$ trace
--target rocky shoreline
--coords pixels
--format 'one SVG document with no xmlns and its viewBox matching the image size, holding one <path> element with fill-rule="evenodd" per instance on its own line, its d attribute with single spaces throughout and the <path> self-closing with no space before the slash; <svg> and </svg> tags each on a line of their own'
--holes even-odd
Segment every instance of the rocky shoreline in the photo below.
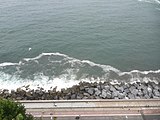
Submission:
<svg viewBox="0 0 160 120">
<path fill-rule="evenodd" d="M 75 85 L 70 88 L 62 89 L 60 90 L 62 91 L 57 91 L 56 87 L 47 91 L 42 88 L 38 88 L 34 90 L 35 89 L 30 89 L 29 86 L 24 86 L 21 88 L 17 88 L 16 90 L 12 90 L 10 91 L 6 89 L 0 90 L 0 97 L 9 99 L 18 100 L 60 100 L 79 99 L 160 99 L 160 83 L 157 84 L 153 82 L 147 82 L 149 83 L 141 82 L 136 82 L 132 84 L 131 83 L 127 83 L 111 84 L 110 82 L 106 82 L 102 83 L 103 82 L 96 83 L 98 82 L 91 83 L 85 82 L 81 82 L 77 85 Z"/>
</svg>

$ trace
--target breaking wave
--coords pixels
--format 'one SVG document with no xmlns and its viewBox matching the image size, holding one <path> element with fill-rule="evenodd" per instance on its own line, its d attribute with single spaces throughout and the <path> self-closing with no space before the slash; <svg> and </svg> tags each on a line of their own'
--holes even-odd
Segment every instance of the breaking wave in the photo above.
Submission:
<svg viewBox="0 0 160 120">
<path fill-rule="evenodd" d="M 137 0 L 140 2 L 144 2 L 156 4 L 160 4 L 160 1 L 158 0 Z"/>
<path fill-rule="evenodd" d="M 19 87 L 29 85 L 31 89 L 32 88 L 42 87 L 45 89 L 51 89 L 51 87 L 56 87 L 57 85 L 58 89 L 69 87 L 73 85 L 77 84 L 81 81 L 95 82 L 95 81 L 99 82 L 100 81 L 120 82 L 122 81 L 127 82 L 146 81 L 152 81 L 159 82 L 160 80 L 160 70 L 152 71 L 143 71 L 135 70 L 128 72 L 123 72 L 111 66 L 98 64 L 88 60 L 81 60 L 74 58 L 70 57 L 67 55 L 59 53 L 43 53 L 33 58 L 25 58 L 17 63 L 1 63 L 0 66 L 0 89 L 15 89 Z"/>
</svg>

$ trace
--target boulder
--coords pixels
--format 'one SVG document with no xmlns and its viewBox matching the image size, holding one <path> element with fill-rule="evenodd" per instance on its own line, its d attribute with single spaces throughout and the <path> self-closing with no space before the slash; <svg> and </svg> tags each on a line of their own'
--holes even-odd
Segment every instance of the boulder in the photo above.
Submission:
<svg viewBox="0 0 160 120">
<path fill-rule="evenodd" d="M 128 96 L 129 99 L 134 99 L 135 97 L 133 94 L 129 93 Z"/>
<path fill-rule="evenodd" d="M 158 97 L 160 97 L 160 92 L 156 89 L 154 89 L 153 92 L 154 95 Z"/>
<path fill-rule="evenodd" d="M 125 94 L 121 93 L 119 93 L 118 96 L 119 99 L 121 99 L 125 98 Z"/>
<path fill-rule="evenodd" d="M 124 91 L 126 94 L 130 93 L 130 90 L 127 88 L 128 89 L 124 89 Z"/>
<path fill-rule="evenodd" d="M 107 92 L 106 94 L 106 98 L 110 99 L 112 96 L 111 92 Z"/>
<path fill-rule="evenodd" d="M 4 89 L 3 92 L 3 94 L 8 95 L 9 94 L 9 90 L 8 89 Z"/>
<path fill-rule="evenodd" d="M 107 97 L 107 92 L 104 88 L 102 91 L 101 97 L 104 99 Z"/>
<path fill-rule="evenodd" d="M 147 99 L 150 99 L 150 96 L 148 95 L 143 96 Z"/>
<path fill-rule="evenodd" d="M 116 88 L 119 92 L 123 92 L 124 90 L 125 89 L 121 86 L 119 86 Z"/>
<path fill-rule="evenodd" d="M 114 91 L 113 93 L 112 91 L 112 98 L 118 97 L 119 92 L 118 91 Z"/>
<path fill-rule="evenodd" d="M 110 90 L 110 86 L 109 85 L 105 85 L 107 86 L 104 86 L 104 89 L 108 91 Z"/>
<path fill-rule="evenodd" d="M 94 88 L 90 88 L 86 91 L 91 95 L 95 94 L 94 93 Z"/>
<path fill-rule="evenodd" d="M 76 94 L 72 94 L 71 97 L 71 99 L 76 99 Z"/>
<path fill-rule="evenodd" d="M 138 90 L 137 89 L 133 89 L 131 92 L 132 94 L 136 96 L 138 94 Z"/>
<path fill-rule="evenodd" d="M 95 90 L 95 95 L 98 96 L 102 93 L 101 92 L 98 88 L 93 89 Z"/>
<path fill-rule="evenodd" d="M 91 95 L 88 93 L 83 93 L 84 96 L 89 97 Z"/>
<path fill-rule="evenodd" d="M 110 87 L 110 91 L 114 92 L 115 91 L 117 90 L 111 85 Z"/>
</svg>

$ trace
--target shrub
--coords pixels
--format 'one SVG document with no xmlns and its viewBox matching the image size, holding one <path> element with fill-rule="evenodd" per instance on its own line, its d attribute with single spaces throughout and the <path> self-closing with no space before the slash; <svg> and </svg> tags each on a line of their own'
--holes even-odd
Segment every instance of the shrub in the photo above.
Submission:
<svg viewBox="0 0 160 120">
<path fill-rule="evenodd" d="M 31 115 L 26 114 L 26 110 L 24 106 L 20 103 L 12 101 L 13 100 L 4 99 L 0 98 L 0 120 L 34 120 L 33 116 Z"/>
</svg>

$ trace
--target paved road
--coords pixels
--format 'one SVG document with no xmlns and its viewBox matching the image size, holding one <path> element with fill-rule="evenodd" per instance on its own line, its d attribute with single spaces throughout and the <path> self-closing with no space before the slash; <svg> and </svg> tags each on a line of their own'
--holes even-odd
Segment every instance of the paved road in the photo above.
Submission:
<svg viewBox="0 0 160 120">
<path fill-rule="evenodd" d="M 31 114 L 36 117 L 41 117 L 45 120 L 54 120 L 55 116 L 57 119 L 55 120 L 73 120 L 77 119 L 84 120 L 98 120 L 96 119 L 105 120 L 152 120 L 152 119 L 156 120 L 160 120 L 160 100 L 158 99 L 152 99 L 148 100 L 144 99 L 146 100 L 61 100 L 37 101 L 21 101 L 25 106 L 27 110 L 27 112 Z"/>
<path fill-rule="evenodd" d="M 151 115 L 153 116 L 149 115 L 151 116 L 145 116 L 145 118 L 144 118 L 141 116 L 102 116 L 94 117 L 96 116 L 92 117 L 91 116 L 89 117 L 56 117 L 58 118 L 50 117 L 42 119 L 44 120 L 160 120 L 160 115 Z"/>
</svg>

